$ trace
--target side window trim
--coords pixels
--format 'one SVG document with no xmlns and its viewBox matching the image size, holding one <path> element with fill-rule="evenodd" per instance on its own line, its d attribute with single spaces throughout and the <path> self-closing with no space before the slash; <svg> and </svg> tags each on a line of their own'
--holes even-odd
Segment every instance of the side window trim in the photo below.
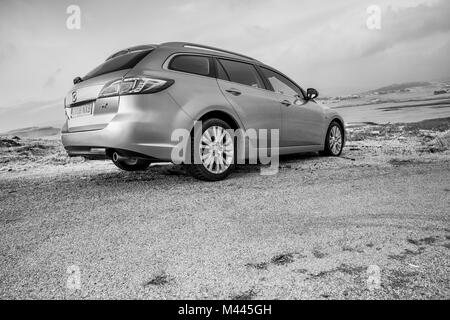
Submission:
<svg viewBox="0 0 450 320">
<path fill-rule="evenodd" d="M 261 67 L 259 65 L 255 65 L 256 68 L 258 73 L 260 76 L 265 86 L 265 89 L 271 91 L 275 92 L 275 91 L 272 85 L 265 75 L 264 74 Z"/>
<path fill-rule="evenodd" d="M 231 83 L 230 77 L 228 73 L 220 61 L 219 58 L 215 57 L 214 58 L 215 64 L 216 78 L 219 79 L 219 77 L 218 78 L 219 73 L 218 68 L 220 66 L 225 74 L 227 78 L 226 82 L 227 81 L 230 81 Z M 222 79 L 220 79 L 220 80 L 224 80 Z"/>
</svg>

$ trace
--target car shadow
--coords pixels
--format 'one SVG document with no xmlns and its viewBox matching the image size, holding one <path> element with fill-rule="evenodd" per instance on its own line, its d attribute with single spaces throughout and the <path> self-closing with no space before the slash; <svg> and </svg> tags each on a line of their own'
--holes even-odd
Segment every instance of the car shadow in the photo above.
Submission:
<svg viewBox="0 0 450 320">
<path fill-rule="evenodd" d="M 165 184 L 173 182 L 173 184 L 188 183 L 205 183 L 205 181 L 201 181 L 194 178 L 189 175 L 184 165 L 166 164 L 155 164 L 145 171 L 128 172 L 120 171 L 121 170 L 103 173 L 90 174 L 89 179 L 91 182 L 99 184 L 139 182 L 157 182 L 163 180 Z M 240 178 L 257 173 L 260 174 L 262 167 L 269 167 L 269 165 L 259 164 L 240 164 L 236 166 L 235 170 L 227 179 L 227 180 Z M 297 163 L 309 160 L 319 159 L 321 157 L 316 153 L 306 153 L 302 154 L 297 154 L 282 156 L 279 159 L 279 168 L 283 168 L 292 163 Z"/>
</svg>

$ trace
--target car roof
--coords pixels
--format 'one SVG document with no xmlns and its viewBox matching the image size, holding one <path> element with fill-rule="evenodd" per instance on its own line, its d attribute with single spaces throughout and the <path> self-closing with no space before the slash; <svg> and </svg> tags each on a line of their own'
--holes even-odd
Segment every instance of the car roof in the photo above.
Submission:
<svg viewBox="0 0 450 320">
<path fill-rule="evenodd" d="M 222 49 L 210 46 L 207 46 L 199 44 L 184 42 L 168 42 L 157 45 L 158 44 L 152 44 L 135 46 L 121 50 L 113 54 L 106 59 L 107 60 L 114 58 L 121 55 L 133 52 L 150 50 L 158 48 L 163 48 L 171 50 L 175 53 L 179 52 L 188 53 L 200 53 L 219 56 L 227 58 L 232 58 L 246 61 L 248 62 L 262 64 L 262 63 L 255 59 L 251 57 L 245 55 Z"/>
</svg>

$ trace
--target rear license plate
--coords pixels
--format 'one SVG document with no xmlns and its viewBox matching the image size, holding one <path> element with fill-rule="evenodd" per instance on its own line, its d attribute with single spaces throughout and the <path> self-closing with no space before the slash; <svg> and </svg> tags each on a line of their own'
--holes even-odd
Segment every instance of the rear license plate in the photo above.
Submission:
<svg viewBox="0 0 450 320">
<path fill-rule="evenodd" d="M 93 102 L 88 104 L 86 104 L 71 108 L 71 118 L 76 118 L 91 115 L 92 113 Z"/>
</svg>

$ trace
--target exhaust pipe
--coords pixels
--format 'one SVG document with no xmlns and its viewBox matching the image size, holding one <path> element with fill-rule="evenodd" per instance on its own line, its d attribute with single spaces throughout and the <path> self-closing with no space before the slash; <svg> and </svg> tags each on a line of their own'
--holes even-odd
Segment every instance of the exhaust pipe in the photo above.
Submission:
<svg viewBox="0 0 450 320">
<path fill-rule="evenodd" d="M 140 158 L 139 156 L 125 156 L 120 154 L 116 151 L 115 150 L 112 154 L 112 160 L 115 162 L 124 162 L 130 165 L 136 164 Z"/>
<path fill-rule="evenodd" d="M 128 160 L 131 158 L 122 156 L 116 152 L 114 152 L 112 156 L 113 161 L 118 162 L 116 161 L 121 161 Z"/>
</svg>

